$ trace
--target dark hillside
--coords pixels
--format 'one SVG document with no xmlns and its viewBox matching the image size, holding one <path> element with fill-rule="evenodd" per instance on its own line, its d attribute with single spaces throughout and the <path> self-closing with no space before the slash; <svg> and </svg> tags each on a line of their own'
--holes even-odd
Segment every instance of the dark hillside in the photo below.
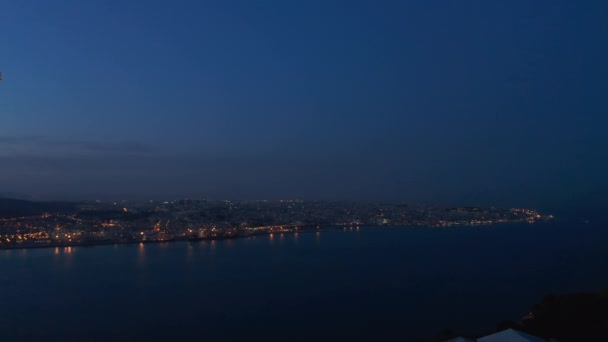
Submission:
<svg viewBox="0 0 608 342">
<path fill-rule="evenodd" d="M 67 213 L 75 211 L 76 207 L 76 203 L 62 202 L 34 202 L 25 200 L 0 198 L 0 218 L 6 218 L 39 215 L 45 213 Z"/>
</svg>

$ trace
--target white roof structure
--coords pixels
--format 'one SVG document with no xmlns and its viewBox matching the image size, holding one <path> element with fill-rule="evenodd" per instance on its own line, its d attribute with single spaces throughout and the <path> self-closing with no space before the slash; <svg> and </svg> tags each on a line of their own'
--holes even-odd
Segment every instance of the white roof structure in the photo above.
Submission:
<svg viewBox="0 0 608 342">
<path fill-rule="evenodd" d="M 516 330 L 512 329 L 508 329 L 497 333 L 480 338 L 476 341 L 481 342 L 545 342 L 548 341 L 540 337 L 535 336 Z"/>
<path fill-rule="evenodd" d="M 457 337 L 444 342 L 476 342 L 473 340 L 468 338 L 462 337 Z"/>
</svg>

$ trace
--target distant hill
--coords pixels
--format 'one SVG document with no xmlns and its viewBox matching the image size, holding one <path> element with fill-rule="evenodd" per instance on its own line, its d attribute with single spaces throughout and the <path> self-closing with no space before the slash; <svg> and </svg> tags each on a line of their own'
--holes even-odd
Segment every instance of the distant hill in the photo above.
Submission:
<svg viewBox="0 0 608 342">
<path fill-rule="evenodd" d="M 76 207 L 76 203 L 64 202 L 36 202 L 25 200 L 6 198 L 0 198 L 0 218 L 7 218 L 25 216 L 39 215 L 46 212 L 51 213 L 66 213 L 75 211 Z"/>
<path fill-rule="evenodd" d="M 18 193 L 10 192 L 0 192 L 0 199 L 15 199 L 31 201 L 35 201 L 35 198 L 32 196 Z"/>
</svg>

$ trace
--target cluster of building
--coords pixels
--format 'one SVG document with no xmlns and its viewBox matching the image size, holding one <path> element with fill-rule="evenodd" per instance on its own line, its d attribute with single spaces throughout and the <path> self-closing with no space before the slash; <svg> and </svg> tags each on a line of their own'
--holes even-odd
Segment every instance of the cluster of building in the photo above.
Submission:
<svg viewBox="0 0 608 342">
<path fill-rule="evenodd" d="M 154 201 L 140 202 L 124 201 L 107 203 L 99 201 L 76 204 L 72 209 L 30 216 L 0 218 L 0 248 L 77 245 L 207 239 L 217 239 L 276 233 L 284 233 L 349 226 L 353 227 L 386 225 L 439 227 L 485 225 L 507 222 L 532 222 L 553 218 L 529 209 L 514 209 L 463 207 L 457 208 L 422 206 L 413 206 L 402 204 L 286 200 L 280 201 L 229 201 L 183 200 L 162 202 Z"/>
</svg>

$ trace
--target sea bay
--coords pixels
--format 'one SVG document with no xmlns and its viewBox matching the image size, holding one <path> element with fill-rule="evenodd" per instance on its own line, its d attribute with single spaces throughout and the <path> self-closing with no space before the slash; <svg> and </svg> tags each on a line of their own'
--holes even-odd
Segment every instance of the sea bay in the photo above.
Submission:
<svg viewBox="0 0 608 342">
<path fill-rule="evenodd" d="M 207 340 L 241 340 L 255 338 L 270 340 L 336 340 L 340 339 L 371 340 L 398 336 L 406 341 L 432 336 L 444 329 L 477 332 L 491 329 L 501 320 L 521 318 L 544 294 L 598 290 L 608 287 L 608 233 L 603 224 L 575 219 L 557 219 L 549 222 L 451 228 L 399 227 L 366 227 L 295 234 L 278 234 L 230 240 L 10 250 L 0 250 L 0 279 L 3 299 L 0 308 L 0 333 L 4 340 L 109 340 L 179 339 L 189 337 Z"/>
</svg>

